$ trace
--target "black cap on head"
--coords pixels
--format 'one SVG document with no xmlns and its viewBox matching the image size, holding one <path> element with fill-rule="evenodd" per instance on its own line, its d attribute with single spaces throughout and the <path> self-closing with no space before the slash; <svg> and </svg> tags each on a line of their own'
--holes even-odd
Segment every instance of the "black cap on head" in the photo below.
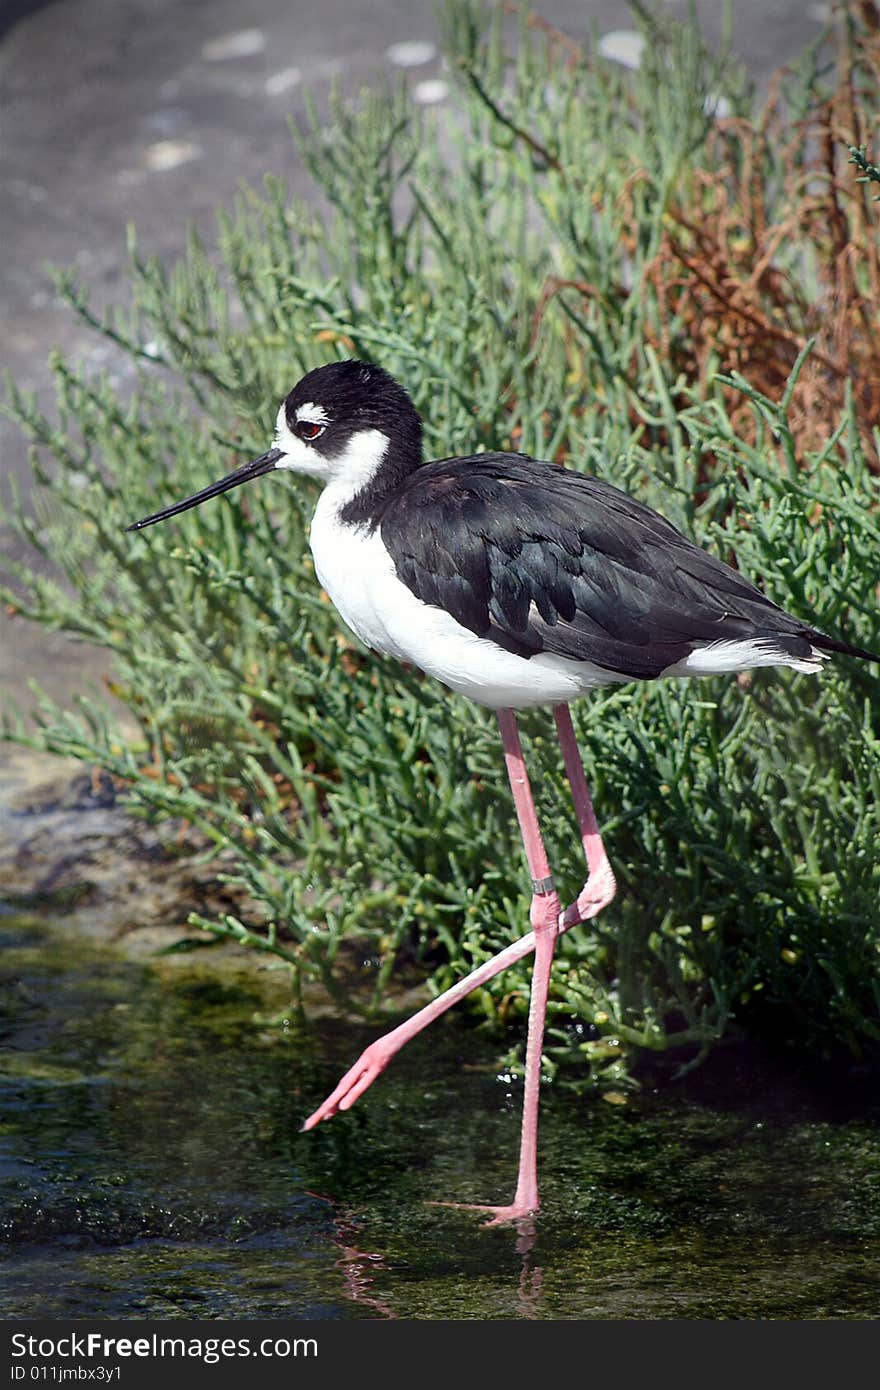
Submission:
<svg viewBox="0 0 880 1390">
<path fill-rule="evenodd" d="M 326 414 L 328 422 L 326 434 L 318 446 L 328 450 L 338 441 L 340 430 L 347 436 L 358 430 L 375 429 L 389 437 L 402 452 L 421 456 L 422 440 L 421 420 L 406 390 L 381 366 L 355 359 L 348 359 L 315 368 L 299 380 L 284 401 L 286 422 L 291 430 L 295 428 L 298 408 L 310 403 L 320 406 Z"/>
</svg>

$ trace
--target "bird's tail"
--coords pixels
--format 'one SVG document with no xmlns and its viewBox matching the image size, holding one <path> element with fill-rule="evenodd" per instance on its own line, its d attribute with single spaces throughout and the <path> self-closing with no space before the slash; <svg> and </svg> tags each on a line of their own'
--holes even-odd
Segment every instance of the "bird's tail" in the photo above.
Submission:
<svg viewBox="0 0 880 1390">
<path fill-rule="evenodd" d="M 880 655 L 838 639 L 834 638 L 815 630 L 810 630 L 807 635 L 813 646 L 821 652 L 834 653 L 850 656 L 876 663 L 880 663 Z"/>
</svg>

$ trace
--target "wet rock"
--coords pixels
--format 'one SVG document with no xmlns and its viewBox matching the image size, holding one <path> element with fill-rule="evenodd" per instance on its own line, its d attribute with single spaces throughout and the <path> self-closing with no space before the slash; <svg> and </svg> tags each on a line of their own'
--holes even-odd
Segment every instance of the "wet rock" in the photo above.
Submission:
<svg viewBox="0 0 880 1390">
<path fill-rule="evenodd" d="M 48 920 L 62 917 L 67 928 L 109 940 L 136 936 L 138 946 L 151 951 L 198 934 L 186 924 L 190 912 L 246 912 L 244 897 L 217 881 L 222 856 L 202 862 L 207 843 L 186 826 L 164 825 L 160 831 L 144 824 L 126 810 L 120 789 L 109 775 L 97 770 L 19 786 L 0 803 L 0 902 L 8 909 L 37 911 Z"/>
</svg>

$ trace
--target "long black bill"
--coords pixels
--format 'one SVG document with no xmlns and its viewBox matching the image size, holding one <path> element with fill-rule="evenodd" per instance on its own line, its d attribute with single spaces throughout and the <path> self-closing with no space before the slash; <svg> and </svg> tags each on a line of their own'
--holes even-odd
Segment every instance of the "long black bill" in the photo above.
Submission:
<svg viewBox="0 0 880 1390">
<path fill-rule="evenodd" d="M 184 500 L 171 505 L 126 527 L 126 531 L 137 531 L 190 509 L 213 497 L 273 470 L 277 462 L 283 455 L 283 450 L 273 448 L 263 455 L 231 472 L 223 478 Z"/>
</svg>

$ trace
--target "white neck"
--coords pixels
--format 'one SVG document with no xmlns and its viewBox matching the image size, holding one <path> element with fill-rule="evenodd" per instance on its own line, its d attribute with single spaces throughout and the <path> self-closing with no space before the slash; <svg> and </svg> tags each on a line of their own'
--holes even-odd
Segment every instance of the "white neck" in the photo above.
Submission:
<svg viewBox="0 0 880 1390">
<path fill-rule="evenodd" d="M 344 450 L 338 455 L 328 460 L 327 487 L 332 488 L 336 505 L 341 506 L 373 482 L 387 454 L 389 445 L 388 436 L 376 429 L 361 430 L 351 436 Z"/>
</svg>

